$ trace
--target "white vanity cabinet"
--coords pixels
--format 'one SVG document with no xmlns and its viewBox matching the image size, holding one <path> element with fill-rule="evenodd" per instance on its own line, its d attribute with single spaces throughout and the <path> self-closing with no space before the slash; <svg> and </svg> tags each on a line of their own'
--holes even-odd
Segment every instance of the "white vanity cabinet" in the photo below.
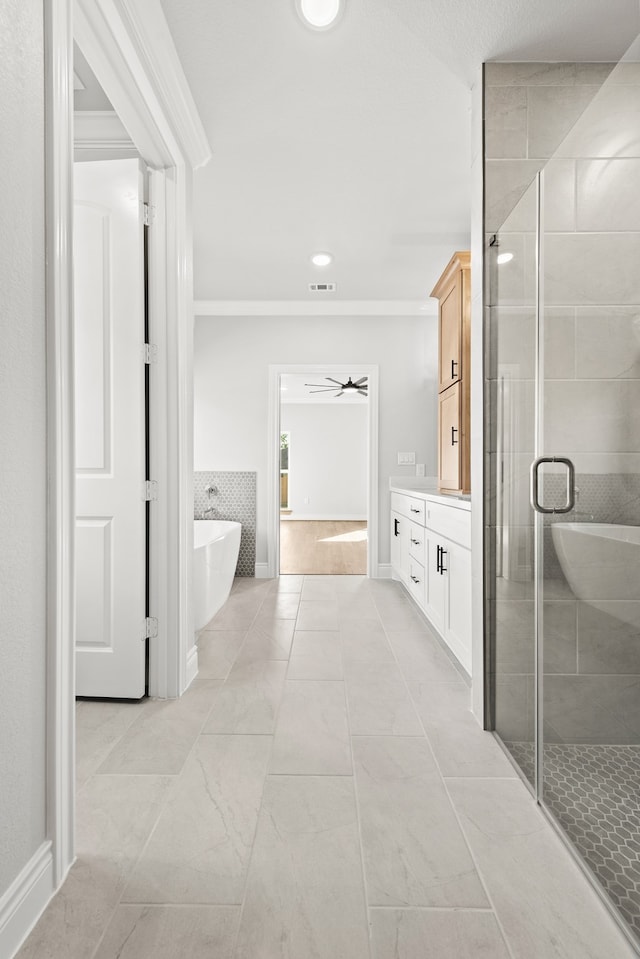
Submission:
<svg viewBox="0 0 640 959">
<path fill-rule="evenodd" d="M 394 489 L 391 493 L 391 556 L 392 576 L 402 583 L 469 674 L 471 673 L 471 558 L 470 545 L 471 533 L 469 505 L 467 501 L 453 500 L 449 504 L 444 496 Z"/>
</svg>

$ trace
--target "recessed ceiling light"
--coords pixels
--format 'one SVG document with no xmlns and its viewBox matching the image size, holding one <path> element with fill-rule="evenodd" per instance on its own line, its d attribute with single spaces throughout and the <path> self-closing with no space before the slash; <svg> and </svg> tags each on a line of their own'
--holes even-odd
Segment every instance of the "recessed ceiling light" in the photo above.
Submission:
<svg viewBox="0 0 640 959">
<path fill-rule="evenodd" d="M 496 262 L 499 264 L 503 264 L 509 262 L 513 259 L 514 255 L 513 253 L 506 252 L 504 253 L 500 253 L 496 258 Z"/>
<path fill-rule="evenodd" d="M 332 262 L 333 258 L 331 254 L 326 252 L 319 252 L 312 255 L 310 259 L 314 266 L 321 267 L 328 266 Z"/>
<path fill-rule="evenodd" d="M 301 17 L 306 24 L 316 30 L 324 30 L 332 26 L 342 11 L 344 0 L 296 0 L 296 6 Z"/>
</svg>

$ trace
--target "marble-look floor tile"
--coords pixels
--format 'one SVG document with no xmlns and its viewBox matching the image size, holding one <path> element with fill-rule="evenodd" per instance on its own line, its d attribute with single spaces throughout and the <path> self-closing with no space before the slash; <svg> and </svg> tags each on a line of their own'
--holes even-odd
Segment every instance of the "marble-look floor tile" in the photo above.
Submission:
<svg viewBox="0 0 640 959">
<path fill-rule="evenodd" d="M 422 736 L 423 731 L 404 681 L 396 682 L 385 680 L 374 682 L 360 682 L 351 680 L 346 683 L 350 730 L 352 735 L 377 736 L 375 735 Z"/>
<path fill-rule="evenodd" d="M 148 702 L 140 715 L 113 749 L 99 768 L 99 773 L 140 774 L 167 774 L 174 775 L 179 773 L 206 719 L 221 686 L 219 681 L 199 681 L 194 682 L 180 700 L 153 700 Z"/>
<path fill-rule="evenodd" d="M 254 663 L 240 664 L 234 667 L 216 700 L 202 731 L 205 734 L 273 734 L 284 684 L 287 664 L 281 661 L 259 661 Z"/>
<path fill-rule="evenodd" d="M 267 660 L 273 660 L 284 661 L 288 660 L 294 633 L 295 620 L 279 619 L 266 616 L 257 618 L 248 632 L 244 643 L 236 659 L 236 665 Z"/>
<path fill-rule="evenodd" d="M 409 683 L 407 683 L 443 777 L 517 777 L 516 771 L 491 733 L 482 729 L 470 709 L 470 689 L 463 683 Z"/>
<path fill-rule="evenodd" d="M 356 661 L 385 663 L 394 663 L 395 659 L 387 638 L 378 618 L 353 622 L 341 623 L 340 630 L 343 648 L 343 657 L 345 661 L 351 660 Z"/>
<path fill-rule="evenodd" d="M 270 736 L 201 736 L 190 756 L 152 836 L 129 881 L 123 897 L 124 902 L 146 903 L 241 904 L 246 871 L 256 827 L 271 743 Z"/>
<path fill-rule="evenodd" d="M 298 575 L 284 574 L 275 579 L 270 582 L 270 593 L 300 593 L 302 589 L 304 578 L 302 575 Z"/>
<path fill-rule="evenodd" d="M 568 959 L 629 959 L 635 954 L 605 910 L 604 905 L 551 829 L 523 783 L 518 780 L 457 779 L 448 781 L 447 786 L 463 828 L 500 920 L 514 959 L 540 959 L 547 956 Z"/>
<path fill-rule="evenodd" d="M 511 959 L 493 912 L 448 910 L 375 909 L 370 910 L 373 959 Z"/>
<path fill-rule="evenodd" d="M 340 594 L 337 601 L 338 605 L 338 613 L 341 624 L 372 620 L 379 621 L 377 609 L 372 598 L 363 596 L 344 594 Z"/>
<path fill-rule="evenodd" d="M 297 619 L 297 629 L 302 630 L 319 630 L 334 631 L 338 629 L 338 609 L 336 601 L 301 601 Z"/>
<path fill-rule="evenodd" d="M 336 603 L 337 599 L 337 591 L 336 584 L 332 577 L 315 577 L 307 576 L 304 581 L 301 593 L 301 601 L 305 602 L 309 601 L 330 602 Z"/>
<path fill-rule="evenodd" d="M 76 706 L 76 781 L 78 788 L 95 772 L 111 750 L 145 708 L 145 702 L 132 703 L 86 701 L 77 701 Z"/>
<path fill-rule="evenodd" d="M 271 617 L 275 619 L 296 619 L 298 612 L 300 600 L 300 595 L 297 593 L 270 593 L 261 605 L 258 615 L 258 619 L 262 618 Z"/>
<path fill-rule="evenodd" d="M 369 959 L 367 920 L 359 846 L 356 807 L 351 778 L 273 776 L 268 778 L 248 879 L 246 896 L 235 959 Z"/>
<path fill-rule="evenodd" d="M 232 959 L 236 940 L 240 908 L 232 906 L 119 905 L 96 954 L 95 959 L 177 959 Z"/>
<path fill-rule="evenodd" d="M 420 629 L 424 622 L 416 610 L 407 602 L 381 605 L 377 603 L 378 614 L 385 630 L 395 630 L 395 631 Z"/>
<path fill-rule="evenodd" d="M 219 611 L 206 626 L 206 630 L 227 629 L 247 629 L 253 622 L 265 598 L 263 594 L 252 595 L 251 591 L 239 591 L 231 594 Z"/>
<path fill-rule="evenodd" d="M 277 724 L 270 773 L 308 775 L 351 775 L 352 769 L 349 741 L 344 686 L 343 682 L 323 681 L 293 681 L 287 680 Z"/>
<path fill-rule="evenodd" d="M 423 738 L 382 737 L 374 738 L 354 737 L 353 748 L 369 905 L 390 906 L 488 907 L 488 902 L 429 747 Z"/>
<path fill-rule="evenodd" d="M 358 660 L 345 659 L 343 666 L 345 681 L 353 683 L 374 683 L 384 682 L 399 683 L 403 682 L 403 676 L 398 665 L 392 661 L 373 662 Z"/>
<path fill-rule="evenodd" d="M 246 630 L 202 630 L 198 638 L 198 679 L 226 679 L 246 636 Z"/>
<path fill-rule="evenodd" d="M 76 860 L 64 884 L 47 908 L 18 954 L 19 959 L 84 959 L 92 956 L 112 915 L 128 877 L 159 817 L 175 778 L 162 776 L 93 776 L 77 796 Z"/>
<path fill-rule="evenodd" d="M 387 630 L 387 636 L 402 671 L 407 679 L 429 682 L 460 682 L 461 675 L 436 640 L 427 629 L 399 631 Z"/>
<path fill-rule="evenodd" d="M 297 631 L 294 636 L 287 678 L 294 680 L 342 680 L 343 674 L 340 633 L 336 632 L 319 631 Z"/>
</svg>

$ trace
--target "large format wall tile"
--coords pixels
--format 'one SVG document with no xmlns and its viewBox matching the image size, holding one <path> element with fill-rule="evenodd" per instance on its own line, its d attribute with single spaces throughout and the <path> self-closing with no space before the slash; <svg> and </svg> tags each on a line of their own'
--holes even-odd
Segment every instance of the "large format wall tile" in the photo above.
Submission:
<svg viewBox="0 0 640 959">
<path fill-rule="evenodd" d="M 242 902 L 244 883 L 257 822 L 271 743 L 270 736 L 204 736 L 200 738 L 162 814 L 154 833 L 136 867 L 125 891 L 123 902 L 148 903 L 234 904 Z"/>
<path fill-rule="evenodd" d="M 294 776 L 273 776 L 268 779 L 251 862 L 236 959 L 302 959 L 307 956 L 316 959 L 369 959 L 367 922 L 358 836 L 357 816 L 352 781 L 346 778 Z"/>
<path fill-rule="evenodd" d="M 490 158 L 515 157 L 527 157 L 527 92 L 526 87 L 509 86 L 488 88 L 486 89 L 485 155 Z"/>
<path fill-rule="evenodd" d="M 584 307 L 576 310 L 576 376 L 586 379 L 640 378 L 640 326 L 638 306 L 624 307 L 603 306 L 594 308 Z"/>
<path fill-rule="evenodd" d="M 640 231 L 640 197 L 635 189 L 630 189 L 630 184 L 637 183 L 640 176 L 640 159 L 583 159 L 577 162 L 577 182 L 576 186 L 577 206 L 577 230 L 588 232 L 599 232 Z"/>
<path fill-rule="evenodd" d="M 528 156 L 538 158 L 552 157 L 557 149 L 599 91 L 598 85 L 577 84 L 573 86 L 546 86 L 532 87 L 528 92 Z"/>
<path fill-rule="evenodd" d="M 640 675 L 587 675 L 569 676 L 547 675 L 544 682 L 544 706 L 545 740 L 552 743 L 621 744 L 636 744 L 640 742 Z"/>
<path fill-rule="evenodd" d="M 635 271 L 629 269 L 629 264 L 637 262 L 640 255 L 640 233 L 580 233 L 546 234 L 544 245 L 544 295 L 546 305 L 592 306 L 600 304 L 634 305 L 640 303 L 640 275 Z"/>
<path fill-rule="evenodd" d="M 369 904 L 391 906 L 485 907 L 489 904 L 429 749 L 424 739 L 395 737 L 363 738 L 355 737 L 353 746 Z"/>
</svg>

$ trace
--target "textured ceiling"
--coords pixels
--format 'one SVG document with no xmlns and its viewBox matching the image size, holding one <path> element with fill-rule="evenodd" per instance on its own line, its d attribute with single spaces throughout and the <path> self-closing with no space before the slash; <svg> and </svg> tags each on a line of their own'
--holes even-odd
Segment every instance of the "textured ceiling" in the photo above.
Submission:
<svg viewBox="0 0 640 959">
<path fill-rule="evenodd" d="M 344 17 L 335 29 L 320 34 L 306 29 L 294 11 L 294 0 L 162 0 L 163 7 L 213 150 L 209 166 L 196 172 L 194 188 L 195 294 L 197 299 L 311 300 L 308 283 L 326 280 L 337 282 L 337 300 L 418 300 L 426 297 L 452 252 L 468 245 L 470 192 L 470 87 L 481 63 L 487 59 L 610 60 L 620 57 L 640 30 L 639 0 L 367 0 L 348 0 Z M 330 250 L 336 259 L 330 268 L 319 271 L 307 259 L 314 250 Z"/>
</svg>

